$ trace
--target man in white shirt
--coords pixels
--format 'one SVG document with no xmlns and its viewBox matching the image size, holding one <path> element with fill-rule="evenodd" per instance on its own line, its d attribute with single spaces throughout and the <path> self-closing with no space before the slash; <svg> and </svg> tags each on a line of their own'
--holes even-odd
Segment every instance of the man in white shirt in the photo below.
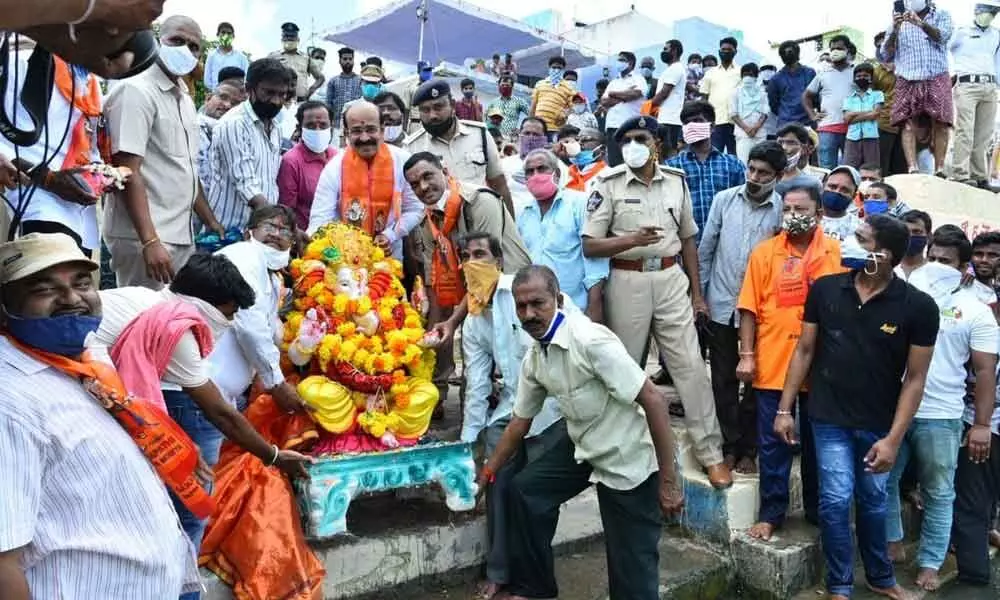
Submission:
<svg viewBox="0 0 1000 600">
<path fill-rule="evenodd" d="M 940 586 L 938 572 L 947 555 L 953 520 L 953 505 L 955 498 L 955 475 L 960 446 L 967 443 L 972 460 L 980 463 L 988 458 L 991 435 L 989 426 L 995 397 L 998 337 L 998 327 L 990 309 L 960 284 L 963 272 L 967 272 L 973 249 L 967 237 L 958 228 L 940 228 L 935 232 L 928 250 L 929 263 L 914 273 L 909 280 L 910 284 L 934 298 L 940 310 L 940 327 L 920 405 L 899 449 L 888 483 L 888 517 L 886 525 L 890 554 L 896 561 L 904 559 L 901 546 L 904 534 L 900 515 L 899 481 L 911 457 L 918 462 L 918 479 L 924 499 L 924 514 L 917 557 L 918 572 L 915 585 L 926 591 L 936 591 Z M 963 441 L 967 365 L 970 361 L 975 374 L 976 424 Z"/>
<path fill-rule="evenodd" d="M 740 81 L 741 67 L 733 61 L 738 50 L 738 41 L 732 37 L 726 37 L 719 41 L 719 54 L 720 62 L 719 66 L 706 72 L 699 85 L 699 91 L 715 109 L 716 115 L 715 126 L 712 132 L 712 146 L 721 152 L 736 155 L 735 126 L 732 121 L 730 111 L 730 101 Z"/>
<path fill-rule="evenodd" d="M 581 315 L 566 315 L 556 276 L 548 267 L 531 265 L 520 270 L 512 283 L 515 307 L 523 330 L 536 340 L 523 359 L 511 420 L 496 449 L 479 473 L 478 484 L 495 481 L 497 471 L 514 455 L 544 409 L 546 398 L 555 396 L 569 435 L 514 476 L 508 498 L 510 580 L 507 589 L 509 600 L 558 597 L 551 543 L 556 529 L 560 506 L 596 482 L 609 560 L 609 586 L 612 599 L 659 600 L 659 544 L 663 515 L 676 514 L 684 503 L 676 481 L 674 446 L 665 400 L 614 333 Z"/>
<path fill-rule="evenodd" d="M 407 151 L 385 143 L 378 107 L 364 100 L 358 100 L 344 111 L 344 131 L 350 146 L 332 158 L 324 168 L 317 184 L 309 219 L 308 233 L 312 235 L 323 226 L 336 221 L 342 221 L 360 228 L 373 237 L 378 244 L 398 259 L 402 259 L 402 239 L 424 219 L 424 207 L 405 178 L 403 167 L 412 154 Z"/>
<path fill-rule="evenodd" d="M 639 116 L 648 85 L 642 75 L 635 71 L 636 57 L 632 52 L 623 51 L 618 54 L 617 69 L 620 77 L 611 79 L 601 99 L 601 105 L 607 108 L 607 114 L 605 122 L 605 134 L 607 141 L 606 159 L 609 166 L 614 167 L 623 163 L 620 145 L 615 140 L 615 131 L 627 120 Z"/>
<path fill-rule="evenodd" d="M 500 241 L 486 233 L 473 232 L 460 239 L 459 250 L 465 277 L 471 289 L 486 291 L 493 280 L 493 288 L 488 304 L 470 307 L 470 313 L 462 325 L 462 343 L 465 363 L 466 391 L 461 437 L 462 442 L 476 442 L 482 435 L 487 457 L 493 453 L 511 417 L 523 357 L 532 343 L 531 337 L 520 327 L 511 286 L 514 276 L 502 274 L 502 253 Z M 487 525 L 489 540 L 486 563 L 485 597 L 490 597 L 509 581 L 507 565 L 507 495 L 510 482 L 519 469 L 545 453 L 568 434 L 554 398 L 545 401 L 542 411 L 532 424 L 518 457 L 497 470 L 495 480 L 487 489 Z M 494 365 L 503 377 L 502 387 L 496 395 L 496 405 L 491 409 Z M 579 310 L 568 296 L 562 294 L 564 310 L 567 314 L 579 314 Z"/>
<path fill-rule="evenodd" d="M 949 43 L 952 56 L 953 95 L 955 110 L 955 135 L 952 150 L 951 178 L 970 185 L 987 188 L 989 183 L 990 169 L 987 163 L 987 153 L 993 136 L 997 110 L 997 79 L 1000 72 L 1000 30 L 991 26 L 996 15 L 1000 10 L 1000 0 L 981 0 L 975 4 L 974 25 L 957 27 Z"/>
<path fill-rule="evenodd" d="M 659 107 L 658 120 L 661 125 L 660 132 L 662 147 L 661 161 L 665 160 L 676 154 L 681 138 L 681 126 L 680 113 L 684 102 L 687 77 L 687 71 L 681 60 L 683 53 L 683 45 L 679 40 L 673 39 L 665 43 L 664 49 L 661 53 L 661 60 L 667 64 L 667 68 L 661 75 L 659 79 L 659 87 L 652 99 L 652 105 Z"/>
</svg>

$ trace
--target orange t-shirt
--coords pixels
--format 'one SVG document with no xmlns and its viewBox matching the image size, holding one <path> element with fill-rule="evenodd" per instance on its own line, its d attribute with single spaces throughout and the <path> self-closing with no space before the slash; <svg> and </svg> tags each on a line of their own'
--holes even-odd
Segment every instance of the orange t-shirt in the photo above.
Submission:
<svg viewBox="0 0 1000 600">
<path fill-rule="evenodd" d="M 785 232 L 761 243 L 752 251 L 736 308 L 752 312 L 756 317 L 756 360 L 757 372 L 753 384 L 754 388 L 769 390 L 783 390 L 787 370 L 801 332 L 805 301 L 809 288 L 814 281 L 822 276 L 843 272 L 839 242 L 824 235 L 818 228 L 805 255 L 800 255 L 788 244 Z"/>
</svg>

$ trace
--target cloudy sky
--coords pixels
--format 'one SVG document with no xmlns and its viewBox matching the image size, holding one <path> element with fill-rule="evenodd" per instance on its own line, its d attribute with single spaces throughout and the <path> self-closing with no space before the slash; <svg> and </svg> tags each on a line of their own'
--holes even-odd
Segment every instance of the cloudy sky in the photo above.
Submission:
<svg viewBox="0 0 1000 600">
<path fill-rule="evenodd" d="M 707 2 L 666 2 L 659 0 L 465 0 L 470 3 L 518 18 L 549 8 L 560 10 L 569 18 L 591 22 L 626 12 L 633 4 L 637 11 L 664 23 L 696 15 L 720 25 L 743 30 L 746 43 L 758 51 L 767 54 L 769 42 L 798 37 L 844 25 L 850 25 L 865 32 L 868 39 L 891 22 L 892 0 L 711 0 Z M 234 22 L 237 32 L 237 45 L 258 57 L 280 46 L 280 23 L 293 20 L 300 25 L 305 46 L 310 31 L 321 32 L 377 8 L 393 3 L 393 0 L 336 0 L 329 2 L 309 0 L 166 0 L 165 15 L 185 14 L 195 18 L 209 35 L 213 35 L 218 21 Z M 973 0 L 938 0 L 939 6 L 951 11 L 957 24 L 971 24 Z M 331 73 L 337 70 L 334 63 L 326 69 Z"/>
</svg>

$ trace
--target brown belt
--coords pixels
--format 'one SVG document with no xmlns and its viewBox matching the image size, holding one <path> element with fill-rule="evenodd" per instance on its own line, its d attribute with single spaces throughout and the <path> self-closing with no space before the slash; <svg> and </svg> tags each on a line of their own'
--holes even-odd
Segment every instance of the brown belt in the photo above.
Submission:
<svg viewBox="0 0 1000 600">
<path fill-rule="evenodd" d="M 640 272 L 649 272 L 665 270 L 673 266 L 678 262 L 675 256 L 667 257 L 643 259 L 622 259 L 612 258 L 610 262 L 611 268 L 621 270 Z"/>
</svg>

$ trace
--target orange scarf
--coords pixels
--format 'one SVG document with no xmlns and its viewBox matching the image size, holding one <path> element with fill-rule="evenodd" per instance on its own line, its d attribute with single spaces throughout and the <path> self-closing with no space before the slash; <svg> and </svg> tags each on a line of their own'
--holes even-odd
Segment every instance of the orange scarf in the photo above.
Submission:
<svg viewBox="0 0 1000 600">
<path fill-rule="evenodd" d="M 574 164 L 569 170 L 570 179 L 566 186 L 569 189 L 585 192 L 587 183 L 605 168 L 606 164 L 602 161 L 598 161 L 594 165 L 587 173 L 583 173 L 579 167 Z"/>
<path fill-rule="evenodd" d="M 365 160 L 352 148 L 347 150 L 342 163 L 340 215 L 343 221 L 357 227 L 374 236 L 383 232 L 387 228 L 390 212 L 394 217 L 397 228 L 401 211 L 401 194 L 395 187 L 395 177 L 393 157 L 387 145 L 383 143 L 379 147 L 376 155 L 371 162 Z"/>
<path fill-rule="evenodd" d="M 90 119 L 101 116 L 101 90 L 96 78 L 88 74 L 86 86 L 74 85 L 74 74 L 72 68 L 63 60 L 54 56 L 54 79 L 55 87 L 72 107 L 82 113 L 72 130 L 65 160 L 61 168 L 68 169 L 85 166 L 92 162 L 91 151 L 92 132 L 90 128 Z"/>
<path fill-rule="evenodd" d="M 777 305 L 781 307 L 804 306 L 809 289 L 814 282 L 822 266 L 825 255 L 823 248 L 824 235 L 821 228 L 817 226 L 813 234 L 813 238 L 802 257 L 794 254 L 795 250 L 788 241 L 787 233 L 783 231 L 779 234 L 787 253 L 784 266 L 776 281 L 776 291 Z"/>
<path fill-rule="evenodd" d="M 449 194 L 445 207 L 443 224 L 440 230 L 435 221 L 436 217 L 434 209 L 429 207 L 425 208 L 426 219 L 431 231 L 436 247 L 432 257 L 431 285 L 437 305 L 443 308 L 451 308 L 460 304 L 465 295 L 465 288 L 460 271 L 458 254 L 450 236 L 456 230 L 462 210 L 462 201 L 457 179 L 449 178 Z"/>
<path fill-rule="evenodd" d="M 81 381 L 84 387 L 118 422 L 133 439 L 164 482 L 194 515 L 202 519 L 209 518 L 215 507 L 214 500 L 200 485 L 193 474 L 200 458 L 195 445 L 181 428 L 162 410 L 143 400 L 130 395 L 118 374 L 111 366 L 91 358 L 88 352 L 83 353 L 81 362 L 66 357 L 25 346 L 10 336 L 6 337 L 18 349 L 37 360 Z"/>
</svg>

